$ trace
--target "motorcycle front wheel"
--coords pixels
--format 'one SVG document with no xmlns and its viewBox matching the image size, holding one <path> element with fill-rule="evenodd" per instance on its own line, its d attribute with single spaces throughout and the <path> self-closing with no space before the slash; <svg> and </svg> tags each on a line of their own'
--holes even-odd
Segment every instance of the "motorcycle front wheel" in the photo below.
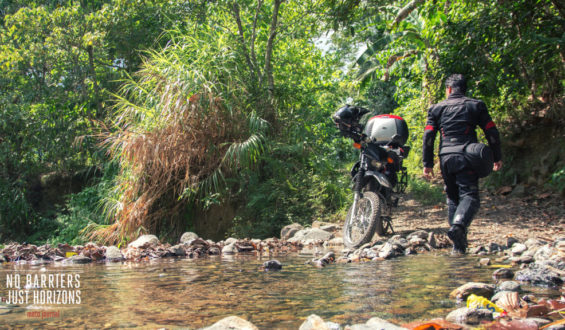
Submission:
<svg viewBox="0 0 565 330">
<path fill-rule="evenodd" d="M 381 217 L 381 200 L 377 194 L 373 192 L 368 191 L 363 193 L 363 198 L 359 199 L 359 200 L 355 211 L 352 206 L 347 215 L 343 231 L 343 235 L 344 245 L 348 248 L 357 248 L 371 240 L 375 232 L 375 231 L 380 235 L 384 232 L 383 227 L 383 223 Z"/>
</svg>

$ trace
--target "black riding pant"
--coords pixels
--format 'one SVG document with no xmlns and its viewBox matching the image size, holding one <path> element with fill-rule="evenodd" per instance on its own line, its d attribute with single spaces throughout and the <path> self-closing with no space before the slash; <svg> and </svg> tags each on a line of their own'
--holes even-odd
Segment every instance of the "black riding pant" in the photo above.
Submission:
<svg viewBox="0 0 565 330">
<path fill-rule="evenodd" d="M 442 175 L 445 185 L 445 189 L 447 197 L 448 213 L 448 217 L 449 225 L 461 225 L 467 228 L 471 223 L 480 206 L 478 183 L 479 179 L 475 172 L 468 168 L 467 163 L 462 154 L 449 154 L 441 156 L 440 163 Z"/>
</svg>

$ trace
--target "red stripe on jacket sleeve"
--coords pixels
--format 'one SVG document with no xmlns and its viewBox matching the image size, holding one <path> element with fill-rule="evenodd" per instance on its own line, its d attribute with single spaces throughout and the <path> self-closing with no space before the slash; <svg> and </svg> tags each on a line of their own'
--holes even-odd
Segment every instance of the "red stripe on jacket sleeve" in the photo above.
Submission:
<svg viewBox="0 0 565 330">
<path fill-rule="evenodd" d="M 431 125 L 427 125 L 425 128 L 425 130 L 435 130 L 435 128 Z"/>
<path fill-rule="evenodd" d="M 488 130 L 497 126 L 495 124 L 493 121 L 491 121 L 487 123 L 485 127 L 485 130 Z"/>
</svg>

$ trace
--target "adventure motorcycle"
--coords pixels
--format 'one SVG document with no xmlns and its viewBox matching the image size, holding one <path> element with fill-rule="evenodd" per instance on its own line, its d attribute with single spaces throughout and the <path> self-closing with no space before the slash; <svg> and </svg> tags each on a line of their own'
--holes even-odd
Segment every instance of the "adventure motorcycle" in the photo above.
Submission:
<svg viewBox="0 0 565 330">
<path fill-rule="evenodd" d="M 389 230 L 394 233 L 392 226 L 392 209 L 398 205 L 398 199 L 397 195 L 404 192 L 407 186 L 407 169 L 403 165 L 403 160 L 408 154 L 410 147 L 404 145 L 408 137 L 408 128 L 405 121 L 401 117 L 393 115 L 380 115 L 370 118 L 364 128 L 359 122 L 362 116 L 368 113 L 367 109 L 360 107 L 347 105 L 336 112 L 333 116 L 333 120 L 343 135 L 354 140 L 354 147 L 361 150 L 359 160 L 353 167 L 351 171 L 354 196 L 353 204 L 348 212 L 343 231 L 344 245 L 349 248 L 356 248 L 370 241 L 375 232 L 381 236 L 385 235 Z"/>
</svg>

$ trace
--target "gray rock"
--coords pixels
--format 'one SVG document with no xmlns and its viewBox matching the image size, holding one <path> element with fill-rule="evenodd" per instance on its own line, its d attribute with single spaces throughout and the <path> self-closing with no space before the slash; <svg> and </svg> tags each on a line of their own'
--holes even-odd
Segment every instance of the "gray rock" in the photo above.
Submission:
<svg viewBox="0 0 565 330">
<path fill-rule="evenodd" d="M 172 253 L 173 255 L 178 256 L 185 256 L 186 254 L 186 252 L 182 244 L 178 244 L 169 248 L 168 251 Z"/>
<path fill-rule="evenodd" d="M 541 261 L 548 260 L 556 251 L 557 250 L 549 245 L 545 245 L 537 250 L 534 256 L 535 261 Z"/>
<path fill-rule="evenodd" d="M 258 328 L 254 325 L 248 321 L 243 319 L 236 316 L 229 316 L 215 323 L 211 326 L 202 329 L 205 330 L 224 330 L 228 329 L 233 330 L 258 330 Z"/>
<path fill-rule="evenodd" d="M 370 327 L 370 329 L 376 330 L 376 329 L 397 330 L 406 330 L 406 328 L 401 327 L 394 324 L 383 319 L 377 317 L 373 317 L 366 322 L 366 325 Z"/>
<path fill-rule="evenodd" d="M 495 289 L 494 285 L 476 282 L 470 282 L 461 286 L 454 290 L 450 293 L 450 297 L 455 299 L 466 300 L 469 295 L 473 294 L 484 297 L 488 299 L 494 294 Z"/>
<path fill-rule="evenodd" d="M 234 254 L 238 251 L 236 246 L 236 242 L 232 242 L 232 243 L 227 245 L 223 247 L 221 253 L 224 254 Z"/>
<path fill-rule="evenodd" d="M 533 285 L 542 286 L 547 286 L 551 287 L 555 286 L 559 286 L 563 284 L 563 279 L 551 269 L 544 265 L 540 263 L 530 264 L 529 267 L 521 270 L 516 273 L 515 280 L 520 281 L 528 282 Z"/>
<path fill-rule="evenodd" d="M 308 229 L 303 229 L 298 231 L 292 238 L 288 239 L 289 242 L 304 242 L 309 240 L 318 241 L 325 241 L 329 240 L 334 237 L 334 235 L 321 229 L 317 228 L 310 228 Z"/>
<path fill-rule="evenodd" d="M 534 261 L 534 260 L 533 256 L 524 254 L 524 255 L 512 257 L 508 260 L 512 263 L 517 264 L 528 264 Z"/>
<path fill-rule="evenodd" d="M 211 255 L 220 255 L 221 253 L 221 251 L 219 247 L 215 246 L 211 247 L 208 251 L 208 254 Z"/>
<path fill-rule="evenodd" d="M 496 291 L 504 291 L 519 292 L 521 291 L 521 287 L 519 283 L 515 281 L 504 281 L 497 285 Z"/>
<path fill-rule="evenodd" d="M 487 266 L 491 264 L 491 262 L 490 258 L 482 258 L 479 260 L 479 264 L 482 266 Z"/>
<path fill-rule="evenodd" d="M 160 244 L 159 239 L 154 235 L 142 235 L 137 239 L 129 244 L 128 243 L 128 247 L 142 248 L 150 246 L 154 246 Z"/>
<path fill-rule="evenodd" d="M 224 245 L 229 245 L 233 243 L 236 243 L 237 241 L 237 239 L 232 237 L 229 238 L 224 241 Z"/>
<path fill-rule="evenodd" d="M 106 261 L 114 262 L 118 262 L 124 260 L 124 257 L 119 248 L 115 246 L 108 246 L 110 247 L 106 247 L 105 256 Z"/>
<path fill-rule="evenodd" d="M 324 322 L 322 318 L 315 314 L 311 314 L 302 324 L 299 328 L 299 330 L 330 330 L 330 327 Z"/>
<path fill-rule="evenodd" d="M 409 246 L 415 247 L 418 246 L 422 246 L 428 244 L 427 239 L 423 239 L 419 237 L 415 236 L 408 240 L 409 244 Z"/>
<path fill-rule="evenodd" d="M 379 257 L 387 259 L 392 258 L 395 256 L 395 250 L 393 244 L 387 242 L 380 250 L 378 254 Z"/>
<path fill-rule="evenodd" d="M 340 247 L 344 245 L 342 237 L 337 237 L 333 238 L 328 241 L 324 242 L 324 247 Z"/>
<path fill-rule="evenodd" d="M 517 256 L 520 255 L 527 250 L 527 246 L 525 244 L 519 243 L 514 243 L 512 247 L 511 252 L 513 256 Z"/>
<path fill-rule="evenodd" d="M 2 263 L 6 262 L 6 260 L 3 254 L 0 254 L 0 263 Z"/>
<path fill-rule="evenodd" d="M 504 249 L 504 247 L 496 243 L 492 242 L 486 246 L 486 248 L 487 252 L 492 254 L 497 252 L 505 250 Z"/>
<path fill-rule="evenodd" d="M 476 309 L 472 308 L 462 307 L 451 312 L 447 315 L 446 320 L 453 323 L 474 325 L 478 324 L 482 321 L 492 321 L 493 319 L 492 311 L 485 309 Z"/>
<path fill-rule="evenodd" d="M 65 260 L 66 263 L 83 264 L 89 263 L 92 262 L 92 259 L 88 257 L 81 255 L 75 255 L 71 257 L 66 259 Z"/>
<path fill-rule="evenodd" d="M 486 253 L 487 251 L 485 247 L 481 245 L 474 247 L 469 250 L 469 254 L 478 255 Z"/>
<path fill-rule="evenodd" d="M 293 223 L 282 228 L 281 230 L 281 234 L 280 236 L 282 240 L 287 240 L 293 237 L 296 233 L 304 228 L 303 226 L 297 223 Z"/>
<path fill-rule="evenodd" d="M 406 238 L 409 242 L 410 241 L 415 237 L 417 237 L 421 239 L 426 240 L 428 239 L 429 233 L 423 230 L 418 230 L 409 234 Z"/>
<path fill-rule="evenodd" d="M 537 248 L 541 247 L 548 244 L 547 242 L 537 239 L 531 238 L 524 242 L 524 245 L 526 245 L 528 249 Z"/>
<path fill-rule="evenodd" d="M 512 279 L 514 276 L 514 271 L 510 269 L 506 268 L 499 268 L 493 273 L 493 277 L 496 279 Z"/>
<path fill-rule="evenodd" d="M 390 238 L 387 242 L 394 245 L 398 245 L 402 247 L 403 249 L 408 247 L 409 245 L 409 244 L 408 240 L 404 238 L 399 235 L 394 235 L 394 236 Z"/>
<path fill-rule="evenodd" d="M 183 233 L 180 239 L 180 243 L 182 244 L 187 243 L 192 240 L 196 239 L 199 237 L 196 233 L 190 232 L 186 232 L 184 233 Z"/>
</svg>

